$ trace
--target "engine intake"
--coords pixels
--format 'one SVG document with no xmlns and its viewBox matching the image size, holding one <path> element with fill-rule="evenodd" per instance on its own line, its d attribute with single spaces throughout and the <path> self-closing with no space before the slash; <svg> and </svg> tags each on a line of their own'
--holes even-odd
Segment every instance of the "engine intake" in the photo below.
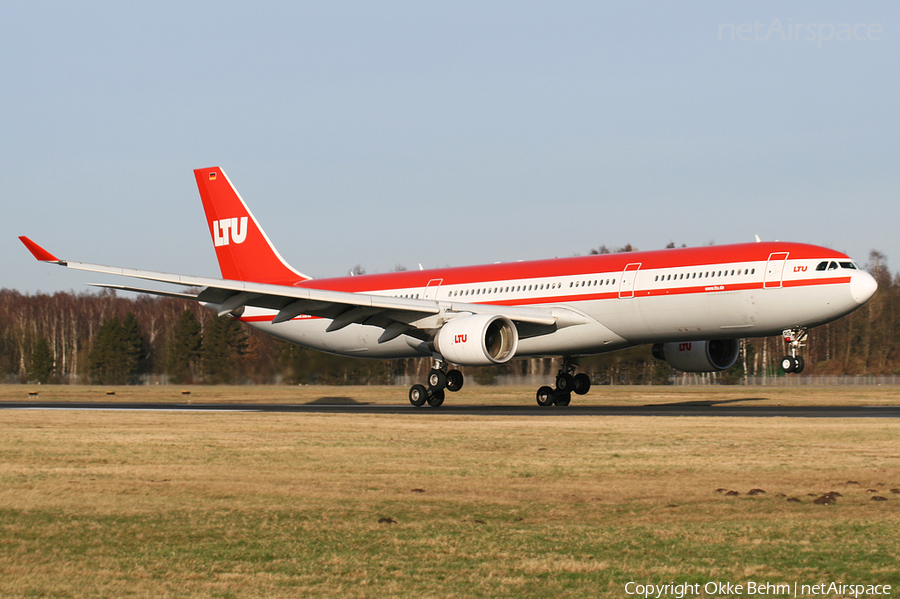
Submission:
<svg viewBox="0 0 900 599">
<path fill-rule="evenodd" d="M 518 342 L 518 333 L 514 323 L 504 316 L 485 314 L 477 314 L 454 318 L 441 327 L 434 339 L 435 350 L 447 361 L 459 365 L 469 366 L 499 364 L 509 361 L 515 354 Z"/>
<path fill-rule="evenodd" d="M 727 369 L 734 365 L 738 357 L 739 351 L 739 344 L 737 339 L 725 339 L 721 340 L 683 342 L 657 343 L 652 348 L 653 355 L 657 358 L 665 361 L 672 367 L 685 372 L 713 372 Z"/>
</svg>

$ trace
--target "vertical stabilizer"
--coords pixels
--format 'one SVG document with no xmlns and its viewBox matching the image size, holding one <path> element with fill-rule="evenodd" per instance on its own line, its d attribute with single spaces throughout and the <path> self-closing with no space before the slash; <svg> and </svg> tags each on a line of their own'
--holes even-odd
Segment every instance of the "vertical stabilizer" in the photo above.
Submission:
<svg viewBox="0 0 900 599">
<path fill-rule="evenodd" d="M 227 279 L 261 283 L 291 285 L 310 278 L 289 266 L 273 246 L 255 218 L 224 172 L 218 166 L 194 171 L 210 232 L 223 278 Z"/>
</svg>

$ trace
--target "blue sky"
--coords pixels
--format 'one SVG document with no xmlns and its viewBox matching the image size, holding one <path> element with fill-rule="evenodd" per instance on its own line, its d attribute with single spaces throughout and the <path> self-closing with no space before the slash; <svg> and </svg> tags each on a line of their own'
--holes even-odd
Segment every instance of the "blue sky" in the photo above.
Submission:
<svg viewBox="0 0 900 599">
<path fill-rule="evenodd" d="M 900 261 L 897 220 L 900 215 L 900 93 L 900 3 L 574 2 L 189 2 L 32 2 L 5 5 L 0 22 L 0 189 L 3 195 L 0 286 L 28 292 L 84 289 L 83 283 L 110 279 L 36 263 L 15 237 L 27 234 L 62 258 L 206 276 L 219 275 L 191 169 L 222 166 L 285 258 L 303 272 L 315 277 L 342 276 L 359 263 L 369 272 L 386 272 L 398 265 L 434 267 L 584 254 L 601 245 L 645 248 L 752 241 L 754 236 L 827 245 L 865 262 L 872 248 L 884 252 L 893 270 Z"/>
</svg>

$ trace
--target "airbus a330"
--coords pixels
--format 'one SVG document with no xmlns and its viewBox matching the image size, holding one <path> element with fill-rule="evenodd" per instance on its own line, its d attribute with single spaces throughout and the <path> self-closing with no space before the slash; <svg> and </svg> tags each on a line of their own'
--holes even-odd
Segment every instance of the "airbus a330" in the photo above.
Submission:
<svg viewBox="0 0 900 599">
<path fill-rule="evenodd" d="M 553 386 L 541 386 L 535 397 L 540 406 L 567 406 L 573 394 L 586 394 L 591 387 L 588 374 L 576 372 L 579 357 L 650 343 L 654 354 L 677 369 L 693 373 L 727 370 L 738 360 L 740 338 L 783 334 L 791 349 L 781 362 L 785 372 L 800 372 L 805 365 L 797 350 L 804 345 L 809 329 L 831 322 L 859 308 L 873 296 L 878 284 L 848 256 L 832 249 L 799 243 L 769 242 L 600 255 L 321 279 L 313 279 L 294 269 L 281 257 L 223 171 L 217 167 L 194 170 L 222 279 L 179 275 L 61 260 L 26 237 L 20 238 L 38 260 L 75 269 L 155 281 L 201 290 L 194 293 L 105 284 L 100 287 L 190 299 L 271 335 L 302 346 L 345 356 L 379 359 L 427 357 L 435 361 L 426 382 L 411 387 L 408 400 L 415 406 L 441 406 L 447 391 L 459 391 L 465 378 L 455 366 L 501 365 L 516 357 L 561 356 L 563 363 Z"/>
</svg>

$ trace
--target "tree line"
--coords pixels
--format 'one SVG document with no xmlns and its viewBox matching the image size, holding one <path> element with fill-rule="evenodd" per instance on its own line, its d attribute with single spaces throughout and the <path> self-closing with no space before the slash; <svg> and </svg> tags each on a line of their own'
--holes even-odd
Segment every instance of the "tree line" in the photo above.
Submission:
<svg viewBox="0 0 900 599">
<path fill-rule="evenodd" d="M 152 296 L 121 297 L 108 290 L 97 293 L 24 294 L 3 288 L 0 292 L 0 382 L 127 384 L 154 382 L 181 384 L 392 384 L 397 376 L 424 377 L 432 363 L 428 359 L 368 360 L 341 357 L 301 348 L 255 331 L 228 317 L 221 317 L 192 301 Z M 889 272 L 885 256 L 873 251 L 866 268 L 879 283 L 879 290 L 867 304 L 847 317 L 811 331 L 808 346 L 803 351 L 806 361 L 805 374 L 900 374 L 900 274 Z M 645 346 L 583 358 L 579 369 L 590 374 L 596 384 L 666 384 L 675 371 L 651 356 L 649 347 Z M 779 375 L 777 364 L 787 348 L 780 337 L 746 339 L 736 366 L 717 376 L 721 382 L 738 382 L 742 376 Z M 489 385 L 502 375 L 532 375 L 552 377 L 559 367 L 559 359 L 520 359 L 501 366 L 464 369 L 473 381 Z M 607 253 L 606 247 L 592 253 Z"/>
</svg>

